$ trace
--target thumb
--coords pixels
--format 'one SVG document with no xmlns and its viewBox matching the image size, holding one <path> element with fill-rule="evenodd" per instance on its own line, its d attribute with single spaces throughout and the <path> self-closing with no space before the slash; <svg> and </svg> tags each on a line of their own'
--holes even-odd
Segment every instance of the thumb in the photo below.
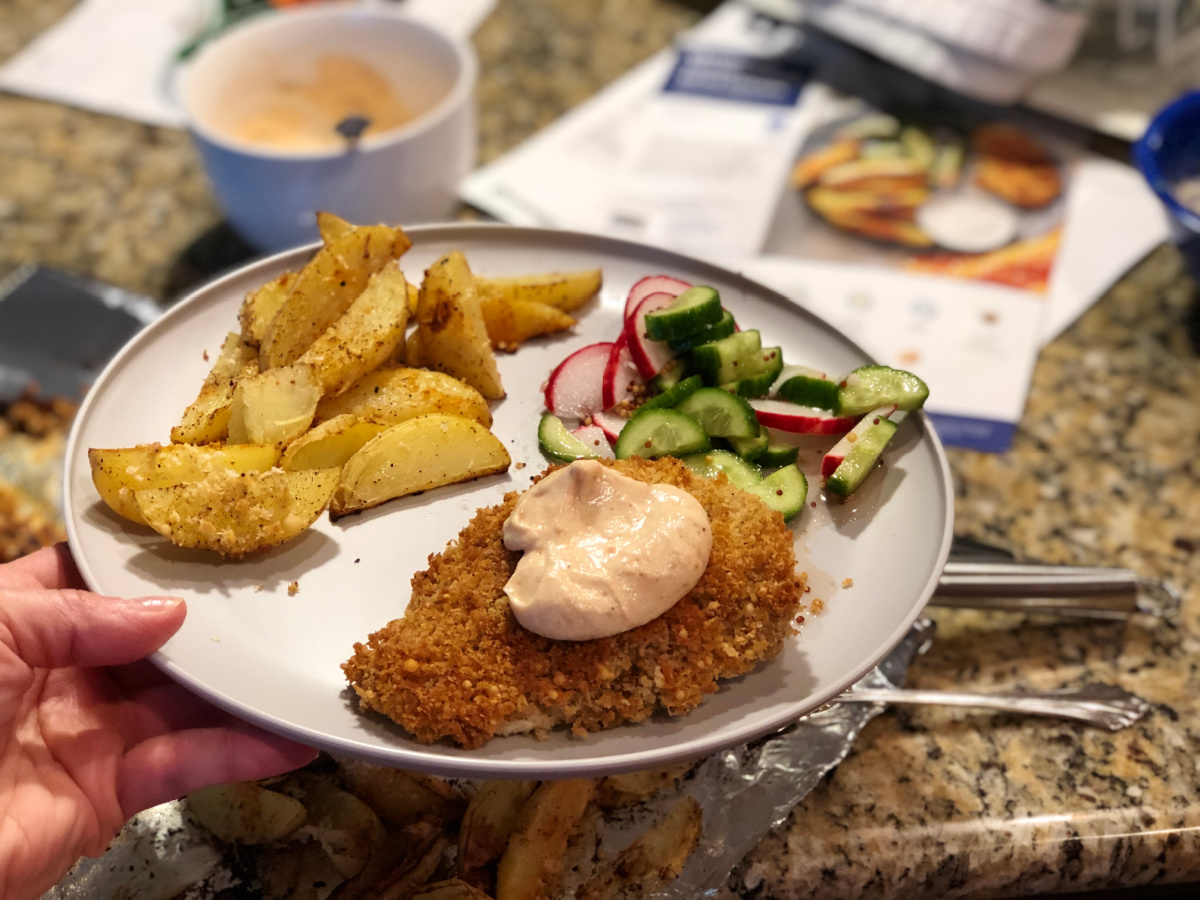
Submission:
<svg viewBox="0 0 1200 900">
<path fill-rule="evenodd" d="M 182 599 L 170 597 L 128 599 L 107 597 L 80 590 L 13 590 L 0 592 L 0 645 L 6 644 L 28 665 L 34 668 L 89 667 L 120 665 L 140 659 L 158 649 L 182 624 L 187 611 Z"/>
</svg>

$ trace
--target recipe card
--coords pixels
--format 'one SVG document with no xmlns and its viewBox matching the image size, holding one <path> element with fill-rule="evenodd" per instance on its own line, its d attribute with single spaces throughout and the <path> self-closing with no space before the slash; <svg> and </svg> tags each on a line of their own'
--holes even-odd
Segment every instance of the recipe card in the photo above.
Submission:
<svg viewBox="0 0 1200 900">
<path fill-rule="evenodd" d="M 719 263 L 761 281 L 838 327 L 881 363 L 915 371 L 932 389 L 927 408 L 944 443 L 994 453 L 1008 448 L 1022 414 L 1038 352 L 1168 233 L 1156 200 L 1131 167 L 1089 156 L 1072 134 L 1050 133 L 978 104 L 912 103 L 900 113 L 851 95 L 822 83 L 824 71 L 805 54 L 805 34 L 730 1 L 693 30 L 510 153 L 468 176 L 461 189 L 462 198 L 507 223 L 591 232 L 653 244 Z M 890 93 L 874 77 L 872 95 Z"/>
</svg>

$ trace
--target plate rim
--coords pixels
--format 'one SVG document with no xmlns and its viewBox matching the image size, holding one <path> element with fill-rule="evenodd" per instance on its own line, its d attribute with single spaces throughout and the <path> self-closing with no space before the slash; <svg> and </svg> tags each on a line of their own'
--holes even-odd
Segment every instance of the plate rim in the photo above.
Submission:
<svg viewBox="0 0 1200 900">
<path fill-rule="evenodd" d="M 946 451 L 924 410 L 920 410 L 912 417 L 921 431 L 921 440 L 929 441 L 938 474 L 945 525 L 934 565 L 912 606 L 878 650 L 829 687 L 813 696 L 816 701 L 801 708 L 789 707 L 740 734 L 738 740 L 696 738 L 664 748 L 621 752 L 598 759 L 560 760 L 549 773 L 546 760 L 477 758 L 431 753 L 424 744 L 380 746 L 352 738 L 336 737 L 283 720 L 208 686 L 157 651 L 148 659 L 174 680 L 222 710 L 270 732 L 336 754 L 348 754 L 374 763 L 450 777 L 515 778 L 556 778 L 589 777 L 632 771 L 683 759 L 705 756 L 776 732 L 831 701 L 871 671 L 909 631 L 932 597 L 949 554 L 954 528 L 954 492 Z M 584 232 L 506 225 L 502 223 L 441 223 L 403 228 L 415 245 L 440 240 L 468 240 L 476 236 L 504 235 L 533 242 L 561 245 L 555 248 L 606 251 L 628 257 L 641 254 L 653 257 L 655 264 L 711 273 L 756 297 L 801 316 L 869 360 L 873 356 L 828 322 L 777 291 L 734 270 L 665 248 Z M 77 457 L 82 430 L 105 385 L 141 347 L 190 307 L 204 302 L 230 282 L 243 279 L 255 272 L 304 262 L 323 245 L 319 241 L 253 259 L 202 281 L 135 336 L 103 367 L 77 412 L 65 446 L 62 485 L 64 523 L 75 564 L 90 589 L 103 593 L 87 559 L 74 551 L 81 544 L 71 484 L 71 464 Z"/>
</svg>

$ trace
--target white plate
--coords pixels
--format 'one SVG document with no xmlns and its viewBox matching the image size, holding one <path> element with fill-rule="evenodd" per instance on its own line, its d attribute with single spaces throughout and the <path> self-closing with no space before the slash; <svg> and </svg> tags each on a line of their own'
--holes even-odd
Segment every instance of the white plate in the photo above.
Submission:
<svg viewBox="0 0 1200 900">
<path fill-rule="evenodd" d="M 243 718 L 316 747 L 415 770 L 473 777 L 566 777 L 621 772 L 714 752 L 776 730 L 834 697 L 871 669 L 904 634 L 930 597 L 949 550 L 953 497 L 944 451 L 923 415 L 909 416 L 887 453 L 887 464 L 846 507 L 826 507 L 815 479 L 811 505 L 795 522 L 797 555 L 825 606 L 772 663 L 725 685 L 693 712 L 575 738 L 560 730 L 543 742 L 524 736 L 496 738 L 479 750 L 419 743 L 379 715 L 360 715 L 340 668 L 355 643 L 404 612 L 411 576 L 462 530 L 477 507 L 494 504 L 546 466 L 535 439 L 545 377 L 556 363 L 585 344 L 616 338 L 627 291 L 638 278 L 660 272 L 716 287 L 743 327 L 759 328 L 768 344 L 781 344 L 786 359 L 844 373 L 868 358 L 845 337 L 765 287 L 703 262 L 625 242 L 563 232 L 484 225 L 451 225 L 412 228 L 413 248 L 401 261 L 411 279 L 447 250 L 462 249 L 476 272 L 497 275 L 603 266 L 605 287 L 571 334 L 535 341 L 498 360 L 508 398 L 494 406 L 494 431 L 510 449 L 515 464 L 509 473 L 404 499 L 333 524 L 326 517 L 298 540 L 239 562 L 180 548 L 114 515 L 102 504 L 91 482 L 86 449 L 166 440 L 183 409 L 192 401 L 248 290 L 307 260 L 314 248 L 297 249 L 253 264 L 205 286 L 138 335 L 103 372 L 77 416 L 66 454 L 65 509 L 70 543 L 83 576 L 95 590 L 110 595 L 178 594 L 188 600 L 188 621 L 154 659 L 176 680 Z"/>
</svg>

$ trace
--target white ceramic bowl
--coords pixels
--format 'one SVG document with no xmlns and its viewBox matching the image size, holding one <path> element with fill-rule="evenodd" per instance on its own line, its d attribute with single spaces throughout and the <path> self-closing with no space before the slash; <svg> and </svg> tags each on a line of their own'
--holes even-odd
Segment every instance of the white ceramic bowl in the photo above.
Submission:
<svg viewBox="0 0 1200 900">
<path fill-rule="evenodd" d="M 315 212 L 326 209 L 356 223 L 410 224 L 443 219 L 455 208 L 458 182 L 474 165 L 476 157 L 475 85 L 478 65 L 470 47 L 422 24 L 383 9 L 341 4 L 303 8 L 257 17 L 205 45 L 180 75 L 180 96 L 207 173 L 231 226 L 260 250 L 278 250 L 316 239 Z M 360 140 L 354 145 L 323 150 L 295 150 L 248 142 L 235 136 L 236 125 L 254 101 L 255 88 L 265 77 L 310 79 L 318 58 L 331 54 L 351 56 L 372 67 L 389 81 L 399 100 L 416 115 L 406 125 Z"/>
</svg>

